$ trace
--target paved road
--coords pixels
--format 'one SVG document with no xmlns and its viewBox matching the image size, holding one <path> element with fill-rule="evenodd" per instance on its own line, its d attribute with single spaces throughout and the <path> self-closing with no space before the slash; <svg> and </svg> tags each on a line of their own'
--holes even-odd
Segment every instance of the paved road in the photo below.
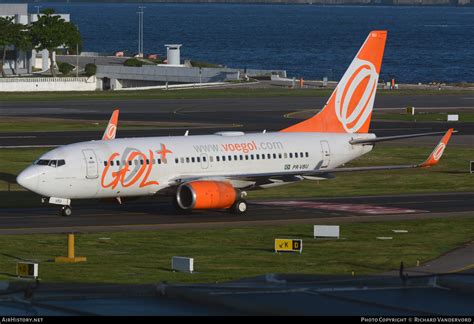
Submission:
<svg viewBox="0 0 474 324">
<path fill-rule="evenodd" d="M 167 199 L 152 200 L 148 199 L 139 200 L 122 205 L 102 203 L 95 201 L 74 201 L 74 214 L 70 217 L 58 217 L 58 209 L 50 205 L 39 208 L 24 208 L 0 209 L 0 234 L 46 233 L 76 231 L 85 232 L 96 231 L 145 230 L 167 228 L 180 228 L 230 226 L 288 223 L 295 223 L 374 220 L 426 218 L 440 215 L 452 217 L 459 215 L 474 215 L 474 193 L 448 193 L 442 194 L 336 198 L 297 200 L 251 201 L 248 214 L 236 215 L 223 211 L 200 211 L 182 215 L 175 213 Z"/>
<path fill-rule="evenodd" d="M 249 132 L 262 131 L 276 131 L 295 123 L 297 119 L 285 117 L 288 113 L 313 109 L 324 105 L 326 98 L 316 97 L 297 97 L 293 98 L 257 98 L 207 99 L 149 100 L 103 100 L 55 102 L 0 102 L 0 116 L 43 117 L 107 121 L 113 108 L 121 107 L 121 120 L 136 121 L 155 121 L 188 123 L 189 127 L 167 129 L 145 130 L 119 130 L 117 137 L 159 136 L 182 135 L 186 129 L 190 129 L 192 134 L 207 134 L 228 129 L 238 129 Z M 376 109 L 385 109 L 402 108 L 410 105 L 431 110 L 435 109 L 470 110 L 474 111 L 474 95 L 464 95 L 414 96 L 379 96 L 376 102 Z M 27 132 L 19 134 L 0 132 L 0 146 L 43 145 L 56 145 L 96 139 L 101 136 L 103 132 Z M 443 131 L 454 125 L 446 122 L 417 123 L 411 122 L 384 122 L 374 121 L 370 128 L 379 136 L 385 136 L 419 132 Z M 474 128 L 471 123 L 460 122 L 455 124 L 461 135 L 474 135 Z M 212 126 L 201 128 L 193 128 L 192 123 L 209 124 L 220 124 L 224 126 L 217 128 Z"/>
</svg>

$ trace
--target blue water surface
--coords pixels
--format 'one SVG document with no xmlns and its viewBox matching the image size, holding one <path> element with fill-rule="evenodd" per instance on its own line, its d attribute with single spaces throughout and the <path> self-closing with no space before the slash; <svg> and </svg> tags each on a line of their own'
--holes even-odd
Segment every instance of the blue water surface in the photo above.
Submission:
<svg viewBox="0 0 474 324">
<path fill-rule="evenodd" d="M 438 81 L 447 82 L 474 81 L 474 7 L 427 7 L 272 5 L 228 4 L 156 4 L 146 3 L 144 11 L 144 52 L 165 54 L 164 43 L 182 43 L 182 58 L 207 61 L 242 68 L 286 69 L 289 76 L 302 76 L 308 79 L 320 79 L 324 76 L 334 79 L 340 78 L 369 32 L 376 29 L 385 29 L 389 32 L 381 75 L 382 79 L 396 78 L 400 82 L 425 82 Z M 138 50 L 138 4 L 125 3 L 41 3 L 42 8 L 51 7 L 62 13 L 70 13 L 72 22 L 78 25 L 84 40 L 84 51 L 110 52 L 125 50 L 135 54 Z M 36 12 L 34 5 L 30 3 L 30 12 Z"/>
</svg>

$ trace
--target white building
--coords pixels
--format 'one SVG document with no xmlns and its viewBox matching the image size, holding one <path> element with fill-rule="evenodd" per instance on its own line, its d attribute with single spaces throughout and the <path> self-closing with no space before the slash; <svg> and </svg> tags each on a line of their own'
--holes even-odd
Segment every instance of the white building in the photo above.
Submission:
<svg viewBox="0 0 474 324">
<path fill-rule="evenodd" d="M 26 74 L 31 73 L 34 67 L 39 70 L 44 71 L 49 69 L 49 62 L 48 51 L 44 50 L 37 54 L 35 50 L 27 52 L 25 52 L 18 50 L 13 46 L 8 47 L 6 59 L 4 65 L 4 71 L 8 74 Z M 0 17 L 10 17 L 15 16 L 15 23 L 28 24 L 37 21 L 38 16 L 36 13 L 32 14 L 28 14 L 28 4 L 0 4 Z M 70 14 L 57 14 L 66 21 L 70 21 Z"/>
</svg>

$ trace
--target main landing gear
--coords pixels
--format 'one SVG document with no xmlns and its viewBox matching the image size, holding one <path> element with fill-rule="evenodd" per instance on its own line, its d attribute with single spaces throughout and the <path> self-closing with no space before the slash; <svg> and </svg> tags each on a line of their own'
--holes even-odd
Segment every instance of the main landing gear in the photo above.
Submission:
<svg viewBox="0 0 474 324">
<path fill-rule="evenodd" d="M 246 200 L 242 199 L 237 199 L 239 200 L 236 200 L 230 209 L 231 212 L 235 214 L 242 214 L 246 213 L 247 209 L 247 204 Z"/>
<path fill-rule="evenodd" d="M 238 192 L 238 197 L 239 197 L 229 209 L 232 213 L 237 214 L 242 214 L 246 213 L 248 206 L 247 207 L 247 202 L 245 198 L 247 197 L 247 192 L 243 191 L 239 191 L 241 192 Z"/>
</svg>

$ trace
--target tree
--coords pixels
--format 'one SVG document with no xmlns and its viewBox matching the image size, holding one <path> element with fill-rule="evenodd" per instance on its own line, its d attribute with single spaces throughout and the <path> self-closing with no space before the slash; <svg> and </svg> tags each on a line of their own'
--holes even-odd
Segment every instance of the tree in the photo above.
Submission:
<svg viewBox="0 0 474 324">
<path fill-rule="evenodd" d="M 0 17 L 0 48 L 1 52 L 0 63 L 0 72 L 3 77 L 7 77 L 3 68 L 5 62 L 7 51 L 8 46 L 14 46 L 18 49 L 23 50 L 27 50 L 31 45 L 28 32 L 28 27 L 22 24 L 18 24 L 14 22 L 14 17 Z"/>
<path fill-rule="evenodd" d="M 96 74 L 97 67 L 96 65 L 92 63 L 89 63 L 85 65 L 85 72 L 86 76 L 90 77 L 91 76 Z"/>
<path fill-rule="evenodd" d="M 81 43 L 81 36 L 75 25 L 66 21 L 58 15 L 55 15 L 54 9 L 46 9 L 41 12 L 43 14 L 38 16 L 38 20 L 32 23 L 30 30 L 32 43 L 36 50 L 41 51 L 45 49 L 49 51 L 50 66 L 50 70 L 54 78 L 56 75 L 54 68 L 55 64 L 53 57 L 54 50 L 62 46 L 69 48 L 76 48 L 77 45 Z"/>
</svg>

